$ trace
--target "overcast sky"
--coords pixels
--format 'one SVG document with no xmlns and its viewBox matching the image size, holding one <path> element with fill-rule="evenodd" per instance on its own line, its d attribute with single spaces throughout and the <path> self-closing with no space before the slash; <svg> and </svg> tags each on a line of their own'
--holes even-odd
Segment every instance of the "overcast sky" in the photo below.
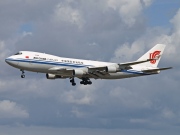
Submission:
<svg viewBox="0 0 180 135">
<path fill-rule="evenodd" d="M 142 135 L 179 135 L 180 131 L 180 58 L 180 0 L 35 0 L 0 0 L 0 104 L 0 134 L 3 135 L 57 135 L 61 134 L 68 135 L 72 134 L 79 135 L 129 135 L 133 134 Z M 21 50 L 26 50 L 43 52 L 65 57 L 69 57 L 116 62 L 124 62 L 137 60 L 141 55 L 158 43 L 166 44 L 167 46 L 159 66 L 164 67 L 173 66 L 173 70 L 164 71 L 158 75 L 120 80 L 92 80 L 93 85 L 89 86 L 80 86 L 77 78 L 77 87 L 72 87 L 68 79 L 64 80 L 46 80 L 45 74 L 41 74 L 26 72 L 26 79 L 20 79 L 21 72 L 17 69 L 11 67 L 4 62 L 5 58 Z"/>
</svg>

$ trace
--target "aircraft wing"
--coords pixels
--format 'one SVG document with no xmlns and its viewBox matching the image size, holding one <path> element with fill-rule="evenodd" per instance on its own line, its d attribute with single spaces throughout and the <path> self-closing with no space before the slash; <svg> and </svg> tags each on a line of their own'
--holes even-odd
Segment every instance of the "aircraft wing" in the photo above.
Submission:
<svg viewBox="0 0 180 135">
<path fill-rule="evenodd" d="M 57 74 L 70 75 L 72 74 L 73 70 L 74 69 L 69 69 L 60 67 L 56 66 L 58 67 L 54 67 L 49 69 L 49 73 Z"/>
<path fill-rule="evenodd" d="M 121 69 L 132 69 L 131 65 L 134 65 L 142 63 L 148 62 L 152 60 L 155 60 L 153 59 L 148 59 L 146 60 L 136 61 L 124 63 L 116 64 L 118 65 L 114 64 L 116 65 L 113 64 L 109 66 L 105 66 L 93 67 L 88 67 L 88 73 L 91 74 L 99 76 L 105 75 L 109 73 L 111 72 L 108 72 L 108 67 L 119 66 L 119 69 L 118 69 L 114 72 L 121 71 Z"/>
<path fill-rule="evenodd" d="M 120 66 L 129 66 L 138 64 L 148 62 L 153 60 L 157 60 L 155 59 L 148 59 L 146 60 L 136 61 L 124 63 L 117 64 Z"/>
<path fill-rule="evenodd" d="M 52 67 L 54 68 L 50 68 L 49 71 L 66 71 L 66 68 L 58 67 Z"/>
<path fill-rule="evenodd" d="M 148 62 L 156 59 L 146 59 L 148 60 L 135 61 L 131 62 L 123 63 L 117 64 L 121 67 L 125 67 L 138 64 Z M 89 67 L 87 68 L 91 71 L 106 71 L 107 66 L 101 66 L 97 67 Z"/>
<path fill-rule="evenodd" d="M 98 67 L 88 67 L 88 71 L 91 72 L 102 71 L 106 71 L 106 66 L 100 66 Z"/>
<path fill-rule="evenodd" d="M 107 66 L 103 66 L 101 67 L 92 67 L 88 68 L 88 74 L 91 78 L 92 77 L 96 79 L 101 78 L 106 75 L 110 73 L 106 72 Z"/>
</svg>

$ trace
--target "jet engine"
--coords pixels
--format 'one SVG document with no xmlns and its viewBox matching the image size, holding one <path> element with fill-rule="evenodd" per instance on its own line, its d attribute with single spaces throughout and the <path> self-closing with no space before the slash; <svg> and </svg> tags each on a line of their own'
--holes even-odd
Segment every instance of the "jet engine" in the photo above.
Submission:
<svg viewBox="0 0 180 135">
<path fill-rule="evenodd" d="M 73 69 L 73 74 L 75 77 L 79 77 L 83 76 L 84 72 L 83 70 L 75 69 L 74 71 Z"/>
<path fill-rule="evenodd" d="M 59 75 L 50 74 L 46 74 L 46 78 L 49 79 L 55 79 L 62 78 L 60 79 L 67 78 Z"/>
<path fill-rule="evenodd" d="M 107 66 L 106 68 L 106 72 L 111 73 L 116 73 L 117 72 L 117 68 L 114 66 Z"/>
</svg>

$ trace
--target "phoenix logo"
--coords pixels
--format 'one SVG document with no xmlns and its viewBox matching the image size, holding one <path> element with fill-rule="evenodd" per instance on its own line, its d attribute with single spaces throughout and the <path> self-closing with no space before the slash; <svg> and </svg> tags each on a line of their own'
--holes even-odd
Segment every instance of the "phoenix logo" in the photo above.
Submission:
<svg viewBox="0 0 180 135">
<path fill-rule="evenodd" d="M 161 51 L 156 51 L 152 53 L 150 53 L 150 59 L 155 59 L 150 61 L 151 64 L 155 64 L 156 63 L 156 59 L 157 61 L 160 57 L 160 55 Z"/>
</svg>

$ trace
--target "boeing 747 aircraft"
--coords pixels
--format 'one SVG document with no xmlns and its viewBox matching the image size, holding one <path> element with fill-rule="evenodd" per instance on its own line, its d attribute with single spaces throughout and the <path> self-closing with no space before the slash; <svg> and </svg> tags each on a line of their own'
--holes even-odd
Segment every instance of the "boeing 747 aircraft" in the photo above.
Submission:
<svg viewBox="0 0 180 135">
<path fill-rule="evenodd" d="M 70 78 L 70 81 L 74 87 L 76 85 L 74 77 L 81 79 L 80 84 L 89 85 L 93 84 L 92 83 L 90 79 L 92 78 L 97 79 L 120 79 L 134 77 L 149 75 L 158 74 L 161 70 L 165 70 L 173 68 L 171 67 L 163 68 L 159 68 L 157 67 L 163 53 L 165 46 L 166 45 L 161 44 L 157 44 L 151 49 L 136 61 L 129 62 L 125 63 L 115 63 L 95 61 L 78 59 L 61 57 L 43 53 L 27 51 L 21 51 L 5 59 L 6 62 L 10 65 L 14 67 L 19 69 L 22 73 L 21 78 L 25 78 L 24 70 L 34 72 L 45 73 L 47 79 L 61 79 Z"/>
</svg>

